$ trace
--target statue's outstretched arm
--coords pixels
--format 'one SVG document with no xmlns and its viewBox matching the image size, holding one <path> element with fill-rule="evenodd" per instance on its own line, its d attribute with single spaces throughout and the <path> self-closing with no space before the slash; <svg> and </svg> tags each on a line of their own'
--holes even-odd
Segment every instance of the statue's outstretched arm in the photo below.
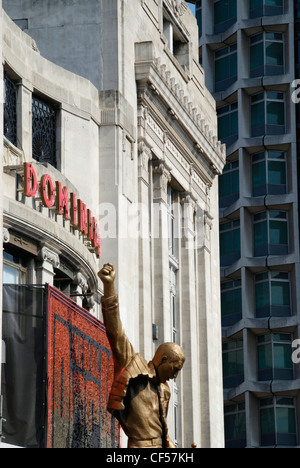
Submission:
<svg viewBox="0 0 300 468">
<path fill-rule="evenodd" d="M 115 366 L 116 373 L 128 364 L 134 355 L 134 349 L 127 337 L 123 326 L 120 319 L 118 297 L 115 292 L 114 283 L 116 272 L 112 264 L 106 264 L 98 274 L 104 285 L 104 295 L 102 299 L 102 309 L 105 327 L 106 325 L 107 335 L 112 349 Z"/>
</svg>

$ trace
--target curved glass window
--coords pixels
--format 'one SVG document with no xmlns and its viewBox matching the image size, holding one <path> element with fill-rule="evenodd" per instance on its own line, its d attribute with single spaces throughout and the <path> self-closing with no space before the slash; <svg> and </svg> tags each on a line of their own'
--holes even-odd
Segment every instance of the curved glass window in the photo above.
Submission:
<svg viewBox="0 0 300 468">
<path fill-rule="evenodd" d="M 214 31 L 216 35 L 227 30 L 230 26 L 236 22 L 237 18 L 237 0 L 215 0 L 214 5 Z"/>
<path fill-rule="evenodd" d="M 262 318 L 271 316 L 280 317 L 291 316 L 291 289 L 289 272 L 269 271 L 256 275 L 255 280 L 255 290 L 256 312 L 256 318 Z"/>
<path fill-rule="evenodd" d="M 287 168 L 286 153 L 278 151 L 267 151 L 254 154 L 252 157 L 252 184 L 253 196 L 276 195 L 287 194 Z"/>
<path fill-rule="evenodd" d="M 243 347 L 243 343 L 242 339 L 237 341 L 231 341 L 223 344 L 223 376 L 224 388 L 229 388 L 236 387 L 244 381 L 244 366 Z"/>
<path fill-rule="evenodd" d="M 241 280 L 237 280 L 235 281 L 228 281 L 221 284 L 221 306 L 222 326 L 225 327 L 230 326 L 236 323 L 242 319 L 242 295 Z"/>
<path fill-rule="evenodd" d="M 226 448 L 245 448 L 247 444 L 246 437 L 246 419 L 245 404 L 241 402 L 240 404 L 226 405 L 224 409 L 225 434 Z"/>
<path fill-rule="evenodd" d="M 217 109 L 218 119 L 218 137 L 222 142 L 228 146 L 234 143 L 238 138 L 238 103 L 233 103 L 233 104 L 221 107 L 222 108 Z"/>
<path fill-rule="evenodd" d="M 266 91 L 255 95 L 251 96 L 251 136 L 254 137 L 266 135 L 276 135 L 285 133 L 285 93 L 274 91 Z"/>
<path fill-rule="evenodd" d="M 265 16 L 271 16 L 280 15 L 284 13 L 284 6 L 283 1 L 285 0 L 249 0 L 250 4 L 249 3 L 250 11 L 250 18 L 255 18 Z"/>
<path fill-rule="evenodd" d="M 219 193 L 220 207 L 222 208 L 230 206 L 233 203 L 239 198 L 239 161 L 235 161 L 227 164 L 224 168 L 223 173 L 219 178 Z"/>
<path fill-rule="evenodd" d="M 261 446 L 267 446 L 284 445 L 297 446 L 297 440 L 296 410 L 294 400 L 293 398 L 281 396 L 282 397 L 273 397 L 260 400 L 260 412 Z"/>
<path fill-rule="evenodd" d="M 292 357 L 292 335 L 284 333 L 269 333 L 269 334 L 258 336 L 257 341 L 258 363 L 258 381 L 277 380 L 292 380 L 294 376 Z"/>
<path fill-rule="evenodd" d="M 288 213 L 279 211 L 266 211 L 254 215 L 254 255 L 255 257 L 271 255 L 287 255 L 289 251 L 288 228 Z"/>
<path fill-rule="evenodd" d="M 256 77 L 268 75 L 278 75 L 284 73 L 284 37 L 282 33 L 276 32 L 264 32 L 250 38 L 250 77 Z"/>
<path fill-rule="evenodd" d="M 218 92 L 222 91 L 226 89 L 233 83 L 237 80 L 237 44 L 220 49 L 215 52 L 215 91 Z"/>
<path fill-rule="evenodd" d="M 234 263 L 239 259 L 241 254 L 240 241 L 240 221 L 232 221 L 234 222 L 222 223 L 220 226 L 220 248 L 221 266 L 227 266 Z"/>
</svg>

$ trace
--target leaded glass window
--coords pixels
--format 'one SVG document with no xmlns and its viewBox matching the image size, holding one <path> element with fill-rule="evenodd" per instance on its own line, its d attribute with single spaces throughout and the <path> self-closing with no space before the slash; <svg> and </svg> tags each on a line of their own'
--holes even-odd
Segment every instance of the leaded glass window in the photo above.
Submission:
<svg viewBox="0 0 300 468">
<path fill-rule="evenodd" d="M 6 73 L 4 73 L 4 135 L 9 141 L 15 145 L 17 144 L 17 120 L 16 103 L 17 95 L 16 86 L 14 82 L 10 79 Z"/>
<path fill-rule="evenodd" d="M 42 163 L 48 163 L 56 167 L 56 114 L 54 108 L 48 103 L 34 96 L 33 95 L 32 102 L 32 144 L 33 158 Z"/>
</svg>

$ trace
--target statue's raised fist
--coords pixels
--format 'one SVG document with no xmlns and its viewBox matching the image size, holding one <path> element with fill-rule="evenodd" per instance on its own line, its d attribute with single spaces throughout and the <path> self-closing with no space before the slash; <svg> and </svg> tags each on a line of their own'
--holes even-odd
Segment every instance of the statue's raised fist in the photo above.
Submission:
<svg viewBox="0 0 300 468">
<path fill-rule="evenodd" d="M 99 271 L 98 275 L 102 282 L 104 286 L 104 295 L 107 297 L 115 294 L 114 287 L 114 282 L 116 274 L 116 272 L 113 265 L 109 263 L 108 263 L 103 266 L 103 268 Z"/>
</svg>

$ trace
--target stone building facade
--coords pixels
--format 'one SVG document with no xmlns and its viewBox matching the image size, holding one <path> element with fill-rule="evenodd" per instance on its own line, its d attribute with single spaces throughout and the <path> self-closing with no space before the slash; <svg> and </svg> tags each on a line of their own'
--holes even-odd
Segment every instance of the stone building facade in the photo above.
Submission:
<svg viewBox="0 0 300 468">
<path fill-rule="evenodd" d="M 172 402 L 169 414 L 170 435 L 181 448 L 195 443 L 200 447 L 223 447 L 223 418 L 219 262 L 218 179 L 225 162 L 225 148 L 218 140 L 215 102 L 204 84 L 204 73 L 198 62 L 198 24 L 185 2 L 166 0 L 107 0 L 41 1 L 3 0 L 2 33 L 4 80 L 7 97 L 4 105 L 3 202 L 4 280 L 53 285 L 75 300 L 101 320 L 101 285 L 96 277 L 99 266 L 108 261 L 115 265 L 122 321 L 135 349 L 150 360 L 159 344 L 173 340 L 183 346 L 187 359 L 182 373 L 172 385 Z M 98 225 L 102 234 L 100 251 Z"/>
</svg>

